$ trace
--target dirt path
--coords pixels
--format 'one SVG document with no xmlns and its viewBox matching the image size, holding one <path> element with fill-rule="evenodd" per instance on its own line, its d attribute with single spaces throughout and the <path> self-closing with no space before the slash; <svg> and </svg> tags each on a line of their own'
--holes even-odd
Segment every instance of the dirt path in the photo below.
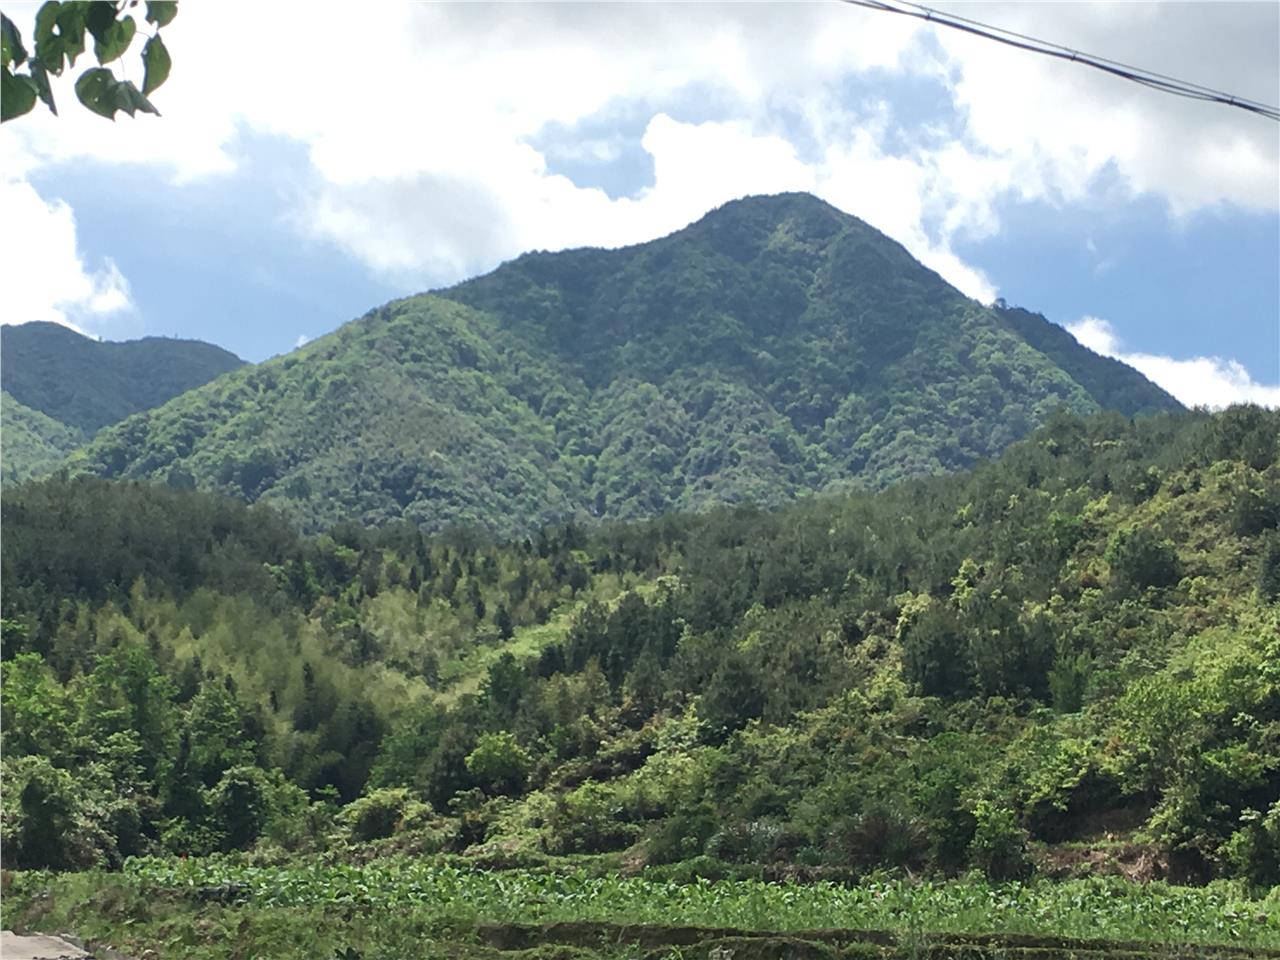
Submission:
<svg viewBox="0 0 1280 960">
<path fill-rule="evenodd" d="M 59 938 L 39 935 L 31 936 L 19 936 L 9 931 L 2 931 L 0 935 L 0 957 L 4 960 L 80 960 L 91 956 L 85 951 Z"/>
</svg>

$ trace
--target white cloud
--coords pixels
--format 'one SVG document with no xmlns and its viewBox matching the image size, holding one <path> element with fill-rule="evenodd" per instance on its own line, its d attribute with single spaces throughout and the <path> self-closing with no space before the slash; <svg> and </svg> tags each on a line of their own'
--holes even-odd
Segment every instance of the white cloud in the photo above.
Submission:
<svg viewBox="0 0 1280 960">
<path fill-rule="evenodd" d="M 129 284 L 113 261 L 105 258 L 99 267 L 91 270 L 78 250 L 75 221 L 71 208 L 63 200 L 45 201 L 27 181 L 0 178 L 0 208 L 5 211 L 6 229 L 0 232 L 0 288 L 5 292 L 0 322 L 15 324 L 33 321 L 49 321 L 64 324 L 84 333 L 95 334 L 133 308 Z"/>
<path fill-rule="evenodd" d="M 921 223 L 896 211 L 925 209 L 907 193 L 945 168 L 927 158 L 890 159 L 859 140 L 863 108 L 849 110 L 839 89 L 852 70 L 904 71 L 918 43 L 917 26 L 894 17 L 851 18 L 849 9 L 810 5 L 509 5 L 500 7 L 398 3 L 379 6 L 376 66 L 345 82 L 311 83 L 308 65 L 294 57 L 257 59 L 252 70 L 228 68 L 225 51 L 243 48 L 246 36 L 289 36 L 294 50 L 327 49 L 346 8 L 324 4 L 256 3 L 187 6 L 165 35 L 176 64 L 170 81 L 153 97 L 165 116 L 111 124 L 74 108 L 55 119 L 40 112 L 0 131 L 0 153 L 25 169 L 81 157 L 152 165 L 180 179 L 218 174 L 235 166 L 229 147 L 237 129 L 284 136 L 305 143 L 322 186 L 308 194 L 293 220 L 306 232 L 334 241 L 377 270 L 423 286 L 452 281 L 526 249 L 636 242 L 676 229 L 733 196 L 808 188 L 887 230 L 963 288 L 986 296 L 992 289 L 950 251 L 949 236 L 930 236 Z M 550 124 L 571 126 L 622 102 L 650 117 L 640 145 L 654 157 L 658 181 L 640 198 L 615 200 L 549 172 L 545 157 L 528 143 Z M 740 118 L 728 123 L 680 123 L 668 116 L 667 101 L 694 96 Z M 801 158 L 792 132 L 778 129 L 779 109 L 803 115 L 819 148 L 841 164 Z M 837 182 L 870 165 L 895 179 L 878 187 Z M 618 149 L 615 141 L 589 145 L 598 156 Z M 954 200 L 967 194 L 959 188 L 935 191 Z"/>
<path fill-rule="evenodd" d="M 304 334 L 299 334 L 295 343 L 295 349 L 298 349 L 302 347 L 312 340 L 312 337 Z"/>
<path fill-rule="evenodd" d="M 1134 193 L 1161 196 L 1179 216 L 1221 204 L 1270 213 L 1280 210 L 1280 133 L 1274 123 L 1238 109 L 1174 97 L 1068 62 L 1042 57 L 951 30 L 939 29 L 938 38 L 956 66 L 953 88 L 957 106 L 966 112 L 966 131 L 978 147 L 1009 160 L 1016 168 L 1018 188 L 1067 200 L 1084 196 L 1096 174 L 1111 166 Z M 983 5 L 980 10 L 952 3 L 958 13 L 1094 54 L 1273 104 L 1280 98 L 1276 80 L 1280 54 L 1280 5 L 1273 3 L 1005 3 Z"/>
<path fill-rule="evenodd" d="M 233 170 L 235 134 L 243 130 L 304 143 L 318 186 L 300 192 L 294 223 L 410 286 L 449 283 L 527 249 L 637 242 L 671 231 L 735 195 L 806 188 L 885 231 L 964 292 L 987 301 L 997 294 L 994 282 L 954 253 L 954 242 L 998 233 L 1000 204 L 1011 199 L 1068 203 L 1088 196 L 1103 172 L 1113 170 L 1123 194 L 1161 197 L 1177 215 L 1226 204 L 1253 211 L 1280 212 L 1280 131 L 1274 123 L 1226 107 L 1183 101 L 1071 64 L 1049 60 L 902 17 L 834 4 L 378 4 L 376 16 L 356 22 L 348 6 L 314 0 L 265 4 L 230 0 L 216 4 L 188 4 L 165 35 L 175 61 L 171 79 L 154 97 L 165 117 L 110 123 L 70 106 L 56 120 L 43 111 L 0 129 L 0 163 L 15 174 L 84 157 L 146 165 L 181 180 Z M 1265 100 L 1274 98 L 1280 47 L 1280 7 L 1275 4 L 985 4 L 977 15 L 988 21 Z M 547 128 L 563 129 L 621 112 L 648 119 L 639 146 L 654 158 L 655 183 L 619 200 L 556 175 L 534 143 Z M 943 85 L 955 110 L 955 130 L 900 123 L 882 97 L 884 78 L 908 77 Z M 331 49 L 339 24 L 377 55 L 357 63 L 306 54 Z M 291 55 L 254 57 L 252 70 L 227 62 L 228 51 L 257 50 L 258 38 L 288 36 Z M 595 123 L 580 152 L 605 159 L 624 146 Z M 718 119 L 718 123 L 682 119 L 681 104 Z M 74 96 L 63 81 L 58 95 L 69 104 Z"/>
<path fill-rule="evenodd" d="M 1203 406 L 1216 409 L 1235 403 L 1253 403 L 1270 407 L 1280 407 L 1280 385 L 1271 386 L 1255 382 L 1239 360 L 1216 357 L 1199 357 L 1180 359 L 1162 355 L 1125 351 L 1111 323 L 1098 317 L 1086 316 L 1065 328 L 1083 345 L 1096 352 L 1116 359 L 1133 367 L 1187 406 Z"/>
</svg>

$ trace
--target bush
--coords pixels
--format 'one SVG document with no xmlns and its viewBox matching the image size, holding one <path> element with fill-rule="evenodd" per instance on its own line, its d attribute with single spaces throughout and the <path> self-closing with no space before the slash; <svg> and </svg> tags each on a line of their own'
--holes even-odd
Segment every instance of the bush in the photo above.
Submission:
<svg viewBox="0 0 1280 960">
<path fill-rule="evenodd" d="M 474 749 L 465 759 L 466 768 L 476 780 L 492 793 L 504 794 L 519 793 L 524 787 L 532 761 L 529 755 L 519 744 L 511 733 L 503 731 L 480 736 Z"/>
<path fill-rule="evenodd" d="M 1230 518 L 1232 530 L 1237 536 L 1250 537 L 1271 529 L 1275 529 L 1280 522 L 1280 502 L 1274 489 L 1257 489 L 1246 487 L 1237 491 L 1231 506 Z"/>
<path fill-rule="evenodd" d="M 30 869 L 74 870 L 95 866 L 101 858 L 95 841 L 96 833 L 87 821 L 81 800 L 82 791 L 67 771 L 53 766 L 46 758 L 26 757 L 5 769 L 4 849 L 13 866 Z"/>
<path fill-rule="evenodd" d="M 1028 834 L 1019 824 L 1013 811 L 1005 807 L 997 806 L 986 800 L 980 800 L 973 811 L 976 822 L 974 838 L 970 845 L 970 857 L 973 864 L 984 872 L 989 879 L 998 882 L 1025 879 L 1031 875 L 1033 868 L 1028 852 Z"/>
<path fill-rule="evenodd" d="M 708 841 L 716 832 L 721 822 L 710 806 L 703 804 L 691 810 L 679 810 L 658 824 L 648 841 L 646 848 L 649 864 L 667 864 L 687 860 L 702 854 Z"/>
<path fill-rule="evenodd" d="M 1093 666 L 1092 658 L 1087 651 L 1073 651 L 1069 645 L 1060 642 L 1055 659 L 1047 677 L 1050 697 L 1056 711 L 1066 714 L 1078 712 L 1082 706 Z"/>
<path fill-rule="evenodd" d="M 779 823 L 765 820 L 739 821 L 724 827 L 711 836 L 706 844 L 706 855 L 717 859 L 741 863 L 766 863 L 786 858 L 802 843 L 802 839 Z"/>
<path fill-rule="evenodd" d="M 1263 539 L 1258 563 L 1257 588 L 1259 598 L 1264 602 L 1270 602 L 1280 599 L 1280 532 L 1269 532 Z"/>
<path fill-rule="evenodd" d="M 622 849 L 636 840 L 640 831 L 636 825 L 621 821 L 622 809 L 616 797 L 608 788 L 594 781 L 589 781 L 559 799 L 548 820 L 554 853 L 596 853 Z"/>
<path fill-rule="evenodd" d="M 764 871 L 758 866 L 732 864 L 707 856 L 698 856 L 687 860 L 653 867 L 646 871 L 645 878 L 659 882 L 668 882 L 682 885 L 695 884 L 700 881 L 709 881 L 761 879 Z"/>
<path fill-rule="evenodd" d="M 339 823 L 347 829 L 353 840 L 365 842 L 389 837 L 402 827 L 406 821 L 419 816 L 427 811 L 427 805 L 415 799 L 406 788 L 382 788 L 358 799 L 343 808 L 338 817 Z"/>
<path fill-rule="evenodd" d="M 311 802 L 305 790 L 290 781 L 277 769 L 268 773 L 268 816 L 262 831 L 264 837 L 286 849 L 298 849 L 304 842 L 319 839 L 333 822 L 333 805 L 324 801 Z"/>
<path fill-rule="evenodd" d="M 1246 810 L 1240 818 L 1241 826 L 1224 845 L 1223 852 L 1227 861 L 1237 874 L 1257 886 L 1263 888 L 1280 886 L 1280 800 L 1264 815 L 1255 810 Z"/>
<path fill-rule="evenodd" d="M 921 866 L 927 858 L 929 843 L 928 832 L 922 824 L 899 808 L 877 805 L 837 825 L 832 831 L 828 841 L 828 849 L 843 862 L 863 870 L 885 867 L 913 868 Z"/>
</svg>

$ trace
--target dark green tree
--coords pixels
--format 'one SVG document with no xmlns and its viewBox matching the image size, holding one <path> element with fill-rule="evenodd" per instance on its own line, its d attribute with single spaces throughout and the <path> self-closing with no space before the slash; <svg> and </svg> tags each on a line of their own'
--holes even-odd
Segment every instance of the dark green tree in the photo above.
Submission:
<svg viewBox="0 0 1280 960">
<path fill-rule="evenodd" d="M 1104 556 L 1111 569 L 1116 586 L 1122 590 L 1140 590 L 1151 587 L 1167 587 L 1176 583 L 1180 575 L 1180 564 L 1173 544 L 1145 526 L 1135 526 L 1116 531 L 1109 540 Z"/>
<path fill-rule="evenodd" d="M 268 788 L 264 772 L 256 766 L 242 765 L 225 770 L 217 784 L 210 790 L 207 803 L 210 817 L 221 838 L 222 848 L 227 851 L 246 849 L 259 837 L 267 821 L 269 810 Z"/>
</svg>

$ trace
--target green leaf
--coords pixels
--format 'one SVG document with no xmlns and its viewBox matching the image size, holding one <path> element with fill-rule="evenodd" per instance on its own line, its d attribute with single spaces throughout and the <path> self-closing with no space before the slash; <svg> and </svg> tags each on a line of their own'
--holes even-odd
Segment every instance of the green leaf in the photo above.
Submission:
<svg viewBox="0 0 1280 960">
<path fill-rule="evenodd" d="M 56 117 L 57 111 L 48 77 L 48 73 L 43 62 L 37 57 L 30 60 L 30 71 L 32 79 L 36 86 L 40 100 L 44 102 Z"/>
<path fill-rule="evenodd" d="M 148 40 L 143 50 L 142 55 L 145 71 L 142 93 L 148 95 L 164 83 L 169 75 L 171 67 L 171 59 L 158 33 Z"/>
<path fill-rule="evenodd" d="M 177 0 L 150 0 L 146 5 L 145 19 L 149 22 L 155 23 L 157 27 L 164 27 L 176 17 L 178 10 Z"/>
<path fill-rule="evenodd" d="M 64 56 L 73 66 L 77 57 L 84 49 L 84 23 L 87 5 L 83 3 L 71 2 L 60 3 L 51 2 L 43 5 L 37 15 L 35 35 L 36 56 L 43 64 L 46 71 L 58 76 L 62 71 Z"/>
<path fill-rule="evenodd" d="M 61 9 L 61 3 L 56 0 L 51 0 L 42 5 L 37 13 L 33 35 L 36 55 L 42 62 L 47 70 L 56 74 L 61 73 L 63 57 L 61 37 L 53 32 Z"/>
<path fill-rule="evenodd" d="M 115 84 L 114 99 L 117 108 L 129 114 L 131 117 L 135 115 L 135 111 L 141 111 L 159 116 L 159 112 L 131 81 L 126 81 Z"/>
<path fill-rule="evenodd" d="M 0 122 L 9 121 L 30 111 L 34 106 L 37 96 L 36 84 L 30 77 L 14 74 L 5 66 L 0 72 Z"/>
<path fill-rule="evenodd" d="M 81 103 L 90 110 L 104 117 L 114 120 L 114 115 L 117 109 L 115 93 L 118 83 L 109 69 L 99 67 L 87 71 L 78 78 L 75 85 L 76 94 Z"/>
<path fill-rule="evenodd" d="M 62 51 L 66 56 L 71 66 L 74 66 L 76 59 L 85 50 L 85 22 L 89 4 L 82 2 L 63 2 L 57 21 L 58 29 L 62 42 Z"/>
<path fill-rule="evenodd" d="M 20 32 L 7 16 L 0 14 L 0 44 L 3 66 L 7 69 L 10 65 L 19 66 L 27 59 L 27 52 L 22 44 Z"/>
<path fill-rule="evenodd" d="M 136 31 L 136 24 L 132 17 L 127 16 L 121 20 L 113 22 L 107 29 L 103 37 L 95 43 L 95 52 L 100 64 L 104 65 L 119 58 L 128 48 L 132 41 Z"/>
<path fill-rule="evenodd" d="M 37 46 L 42 40 L 46 40 L 53 36 L 53 29 L 56 24 L 57 18 L 61 10 L 61 3 L 57 0 L 49 0 L 39 8 L 36 15 L 33 35 Z"/>
<path fill-rule="evenodd" d="M 88 6 L 85 15 L 85 25 L 98 43 L 104 42 L 108 31 L 116 21 L 116 9 L 115 4 L 106 0 L 94 0 Z"/>
</svg>

